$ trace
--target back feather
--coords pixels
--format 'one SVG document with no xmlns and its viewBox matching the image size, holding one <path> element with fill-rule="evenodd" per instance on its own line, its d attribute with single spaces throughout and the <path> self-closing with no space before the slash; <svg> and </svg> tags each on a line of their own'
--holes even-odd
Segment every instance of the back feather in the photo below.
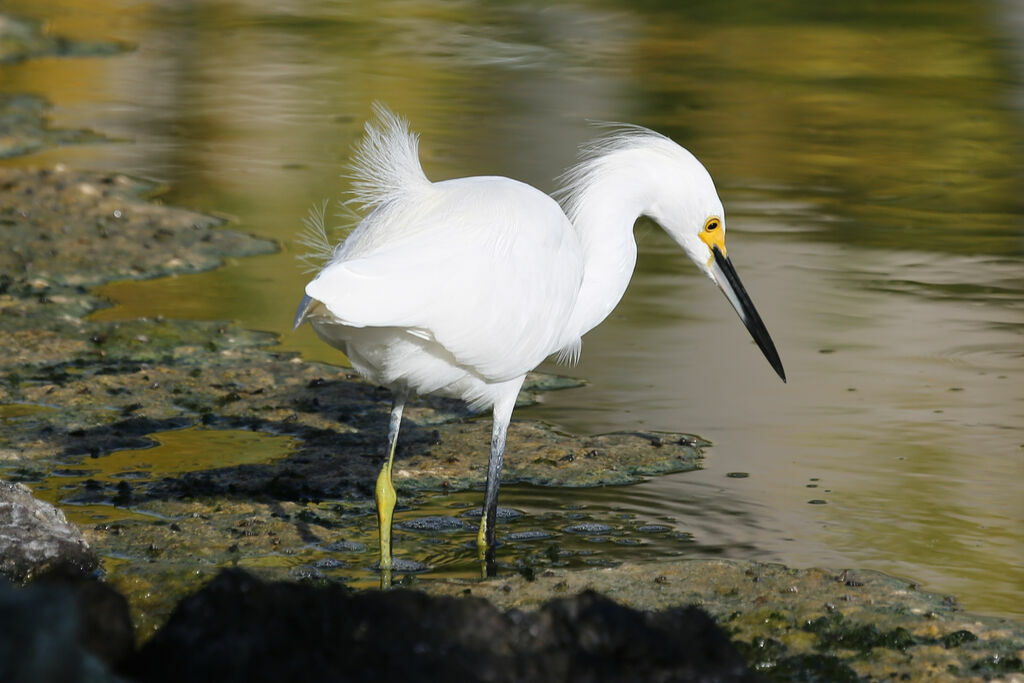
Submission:
<svg viewBox="0 0 1024 683">
<path fill-rule="evenodd" d="M 317 272 L 331 261 L 341 245 L 332 241 L 330 233 L 339 230 L 346 234 L 367 214 L 376 208 L 414 190 L 430 186 L 418 159 L 418 136 L 410 132 L 408 122 L 390 111 L 385 105 L 378 102 L 373 104 L 373 117 L 365 123 L 363 137 L 354 145 L 346 176 L 352 180 L 349 199 L 338 202 L 339 217 L 343 219 L 343 225 L 329 229 L 326 220 L 327 200 L 313 206 L 303 220 L 304 227 L 297 242 L 309 250 L 296 258 L 305 265 L 304 272 Z"/>
</svg>

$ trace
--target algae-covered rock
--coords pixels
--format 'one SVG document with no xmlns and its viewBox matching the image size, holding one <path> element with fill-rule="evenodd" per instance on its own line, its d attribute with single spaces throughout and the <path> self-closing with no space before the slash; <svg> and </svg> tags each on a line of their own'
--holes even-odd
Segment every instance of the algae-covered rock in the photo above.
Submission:
<svg viewBox="0 0 1024 683">
<path fill-rule="evenodd" d="M 145 433 L 201 424 L 212 427 L 241 428 L 294 436 L 301 441 L 293 457 L 258 468 L 221 468 L 185 473 L 141 484 L 138 498 L 154 495 L 210 495 L 228 492 L 269 493 L 285 498 L 370 497 L 384 443 L 389 405 L 387 392 L 354 377 L 337 377 L 337 371 L 327 366 L 300 362 L 292 355 L 262 350 L 273 338 L 219 323 L 152 322 L 86 324 L 68 340 L 63 361 L 14 365 L 0 384 L 1 403 L 60 406 L 60 411 L 29 414 L 10 420 L 0 442 L 23 462 L 55 456 L 102 455 L 121 448 L 139 448 Z M 577 438 L 536 422 L 516 420 L 510 427 L 506 481 L 552 486 L 591 486 L 630 483 L 649 475 L 697 468 L 704 443 L 687 435 L 629 433 Z M 394 466 L 396 485 L 401 491 L 469 489 L 483 485 L 489 453 L 490 419 L 443 421 L 426 405 L 409 412 L 425 417 L 423 424 L 406 423 Z M 44 426 L 49 438 L 38 438 Z"/>
<path fill-rule="evenodd" d="M 49 106 L 43 99 L 33 95 L 0 93 L 0 158 L 7 158 L 31 153 L 47 147 L 69 144 L 77 144 L 107 140 L 102 135 L 86 130 L 52 129 L 46 123 L 44 115 Z"/>
<path fill-rule="evenodd" d="M 146 278 L 205 270 L 221 264 L 226 257 L 268 253 L 277 249 L 274 243 L 229 230 L 215 230 L 225 221 L 188 210 L 163 206 L 146 199 L 159 188 L 151 184 L 122 175 L 75 171 L 60 167 L 53 169 L 0 169 L 0 219 L 3 223 L 5 249 L 0 254 L 0 269 L 9 279 L 7 289 L 17 293 L 27 286 L 45 296 L 47 287 L 69 287 L 95 285 L 115 279 Z"/>
<path fill-rule="evenodd" d="M 621 566 L 572 572 L 553 568 L 527 578 L 519 575 L 474 582 L 440 581 L 420 584 L 432 594 L 482 596 L 503 609 L 535 610 L 554 594 L 572 595 L 591 589 L 639 610 L 661 610 L 683 604 L 698 604 L 728 630 L 753 668 L 775 680 L 945 680 L 961 677 L 965 680 L 985 680 L 1005 673 L 1024 673 L 1024 626 L 1008 620 L 967 614 L 949 597 L 926 592 L 911 582 L 871 571 L 798 570 L 779 565 L 742 561 L 693 559 Z"/>
<path fill-rule="evenodd" d="M 43 30 L 38 22 L 14 17 L 0 12 L 0 64 L 21 61 L 26 59 L 47 56 L 97 56 L 117 54 L 126 50 L 128 46 L 119 43 L 70 40 L 64 37 L 52 35 Z"/>
<path fill-rule="evenodd" d="M 702 447 L 710 445 L 697 437 L 681 434 L 654 432 L 617 433 L 582 437 L 566 435 L 538 422 L 515 420 L 509 426 L 507 454 L 502 482 L 554 486 L 580 487 L 630 484 L 652 475 L 694 470 L 699 467 Z M 398 489 L 444 488 L 459 489 L 482 486 L 486 477 L 490 431 L 490 421 L 477 420 L 451 426 L 424 452 L 397 462 L 393 474 Z"/>
</svg>

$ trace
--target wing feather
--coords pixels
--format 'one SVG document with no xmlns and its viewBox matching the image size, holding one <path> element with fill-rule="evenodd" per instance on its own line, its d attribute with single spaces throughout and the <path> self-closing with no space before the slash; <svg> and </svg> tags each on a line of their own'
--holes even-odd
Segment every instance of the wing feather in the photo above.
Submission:
<svg viewBox="0 0 1024 683">
<path fill-rule="evenodd" d="M 582 251 L 574 230 L 554 200 L 530 186 L 504 178 L 480 177 L 440 182 L 382 204 L 361 223 L 319 275 L 306 287 L 306 295 L 322 303 L 340 323 L 355 327 L 398 327 L 436 341 L 461 365 L 490 381 L 505 381 L 529 371 L 568 342 L 564 329 L 582 282 Z"/>
</svg>

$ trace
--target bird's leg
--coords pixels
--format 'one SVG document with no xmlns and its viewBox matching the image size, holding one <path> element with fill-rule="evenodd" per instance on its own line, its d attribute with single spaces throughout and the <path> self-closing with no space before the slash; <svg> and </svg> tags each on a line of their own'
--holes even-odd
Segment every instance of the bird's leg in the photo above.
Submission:
<svg viewBox="0 0 1024 683">
<path fill-rule="evenodd" d="M 391 537 L 393 513 L 396 505 L 397 497 L 392 480 L 392 467 L 403 410 L 407 395 L 406 391 L 396 391 L 390 416 L 388 434 L 387 457 L 378 476 L 375 489 L 375 496 L 377 508 L 379 530 L 380 554 L 381 588 L 385 589 L 390 587 L 391 583 L 393 562 L 392 557 L 392 542 Z"/>
<path fill-rule="evenodd" d="M 496 526 L 497 504 L 508 427 L 519 389 L 524 378 L 519 378 L 518 382 L 514 380 L 509 392 L 494 404 L 491 446 L 489 459 L 484 502 L 478 537 L 478 558 L 482 562 L 485 576 L 489 576 L 495 574 L 494 559 L 494 551 L 496 543 Z"/>
<path fill-rule="evenodd" d="M 494 552 L 496 541 L 496 525 L 497 503 L 508 421 L 501 422 L 495 415 L 492 433 L 491 448 L 487 476 L 485 497 L 477 541 L 478 545 L 478 559 L 485 564 L 484 575 L 489 576 L 494 575 Z"/>
</svg>

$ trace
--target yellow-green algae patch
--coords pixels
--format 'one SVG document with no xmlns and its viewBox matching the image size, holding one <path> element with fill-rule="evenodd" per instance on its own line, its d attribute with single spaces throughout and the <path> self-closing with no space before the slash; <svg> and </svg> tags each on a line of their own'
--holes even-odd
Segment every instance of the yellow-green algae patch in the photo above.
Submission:
<svg viewBox="0 0 1024 683">
<path fill-rule="evenodd" d="M 55 409 L 48 406 L 29 404 L 0 404 L 0 421 L 6 422 L 43 415 L 46 413 Z"/>
<path fill-rule="evenodd" d="M 159 432 L 147 436 L 155 445 L 139 449 L 118 450 L 101 457 L 91 457 L 51 470 L 48 475 L 33 483 L 33 491 L 37 497 L 62 507 L 70 521 L 85 526 L 149 517 L 148 513 L 133 505 L 132 484 L 137 485 L 161 476 L 219 467 L 232 467 L 271 462 L 286 455 L 293 445 L 290 439 L 242 430 L 213 430 L 201 427 L 191 427 L 178 430 Z M 114 493 L 112 498 L 107 495 L 111 489 Z"/>
</svg>

